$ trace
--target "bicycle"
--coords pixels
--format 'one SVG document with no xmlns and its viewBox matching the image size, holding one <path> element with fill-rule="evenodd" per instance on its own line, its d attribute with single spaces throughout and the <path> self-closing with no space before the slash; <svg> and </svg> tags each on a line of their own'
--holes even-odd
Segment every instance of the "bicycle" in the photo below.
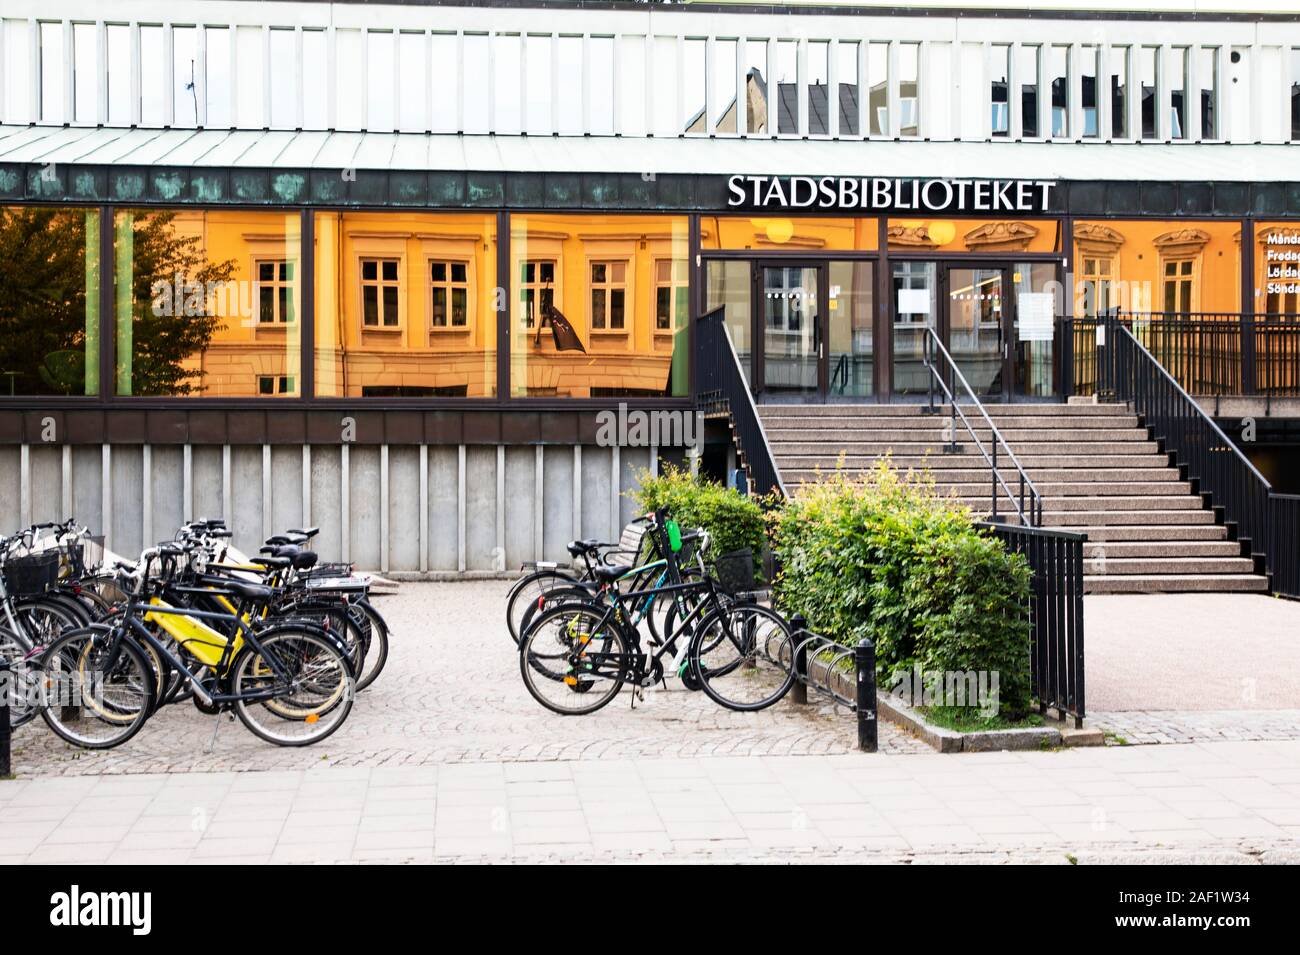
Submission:
<svg viewBox="0 0 1300 955">
<path fill-rule="evenodd" d="M 675 555 L 681 547 L 662 510 L 649 518 L 667 567 L 667 577 L 647 589 L 621 590 L 615 584 L 636 567 L 616 564 L 595 567 L 593 583 L 583 585 L 591 598 L 565 602 L 541 612 L 525 634 L 520 646 L 520 668 L 527 690 L 542 705 L 565 716 L 589 714 L 608 704 L 629 681 L 640 695 L 644 688 L 665 681 L 663 659 L 680 639 L 684 644 L 677 650 L 695 683 L 716 703 L 732 710 L 757 711 L 779 702 L 794 684 L 793 630 L 779 614 L 748 599 L 744 593 L 729 595 L 720 590 L 713 574 L 704 569 L 697 580 L 684 581 Z M 676 598 L 697 596 L 658 646 L 644 652 L 635 622 L 639 607 L 665 596 Z"/>
<path fill-rule="evenodd" d="M 273 590 L 256 583 L 204 576 L 198 549 L 169 544 L 145 550 L 136 565 L 118 564 L 115 579 L 128 601 L 111 624 L 98 624 L 62 633 L 41 655 L 41 715 L 53 732 L 71 744 L 96 750 L 120 745 L 134 736 L 154 712 L 171 698 L 162 696 L 144 648 L 151 650 L 178 679 L 165 688 L 169 694 L 185 682 L 209 713 L 233 712 L 258 738 L 283 746 L 305 746 L 326 739 L 346 721 L 355 698 L 355 678 L 341 640 L 301 619 L 259 620 L 255 610 L 272 596 Z M 168 591 L 185 593 L 189 585 L 178 580 L 186 570 L 196 575 L 203 590 L 223 592 L 237 607 L 233 613 L 171 605 L 163 597 Z"/>
</svg>

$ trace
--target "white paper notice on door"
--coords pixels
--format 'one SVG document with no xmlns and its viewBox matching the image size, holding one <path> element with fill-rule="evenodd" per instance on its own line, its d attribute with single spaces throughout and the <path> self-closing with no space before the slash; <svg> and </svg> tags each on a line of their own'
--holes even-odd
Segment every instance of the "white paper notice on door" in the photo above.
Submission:
<svg viewBox="0 0 1300 955">
<path fill-rule="evenodd" d="M 1055 296 L 1051 293 L 1021 292 L 1017 299 L 1018 339 L 1022 341 L 1051 341 L 1054 336 L 1054 312 Z"/>
<path fill-rule="evenodd" d="M 914 315 L 921 314 L 928 315 L 931 311 L 931 291 L 927 289 L 898 289 L 897 313 L 901 315 Z"/>
</svg>

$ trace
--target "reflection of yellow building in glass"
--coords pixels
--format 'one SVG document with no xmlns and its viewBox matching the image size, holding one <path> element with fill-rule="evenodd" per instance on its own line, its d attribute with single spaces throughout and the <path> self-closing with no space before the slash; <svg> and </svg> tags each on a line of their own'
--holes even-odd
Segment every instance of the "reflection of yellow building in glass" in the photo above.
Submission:
<svg viewBox="0 0 1300 955">
<path fill-rule="evenodd" d="M 511 371 L 512 393 L 517 396 L 622 397 L 682 396 L 688 393 L 688 221 L 686 217 L 638 216 L 521 215 L 512 216 L 512 332 Z"/>
<path fill-rule="evenodd" d="M 181 210 L 119 210 L 115 220 L 116 393 L 120 395 L 185 395 L 209 397 L 290 396 L 300 395 L 300 217 L 297 213 Z"/>
<path fill-rule="evenodd" d="M 317 395 L 344 397 L 490 397 L 496 395 L 496 216 L 467 214 L 324 212 L 316 214 L 315 385 Z"/>
</svg>

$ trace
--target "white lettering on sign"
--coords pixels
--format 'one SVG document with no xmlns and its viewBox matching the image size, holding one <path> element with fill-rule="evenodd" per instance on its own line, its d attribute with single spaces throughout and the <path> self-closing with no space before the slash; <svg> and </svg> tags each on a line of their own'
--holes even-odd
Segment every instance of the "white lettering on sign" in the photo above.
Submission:
<svg viewBox="0 0 1300 955">
<path fill-rule="evenodd" d="M 736 174 L 727 179 L 728 208 L 783 209 L 819 209 L 951 213 L 974 212 L 1041 213 L 1049 211 L 1052 191 L 1058 183 L 1050 180 L 854 177 L 762 176 Z"/>
</svg>

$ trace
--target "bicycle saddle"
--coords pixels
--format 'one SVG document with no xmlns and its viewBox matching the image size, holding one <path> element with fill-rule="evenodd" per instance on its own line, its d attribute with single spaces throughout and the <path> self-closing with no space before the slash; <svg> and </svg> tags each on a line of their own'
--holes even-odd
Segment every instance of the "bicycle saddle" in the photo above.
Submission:
<svg viewBox="0 0 1300 955">
<path fill-rule="evenodd" d="M 275 592 L 273 588 L 258 584 L 225 577 L 205 576 L 201 579 L 206 583 L 219 590 L 239 597 L 243 599 L 260 602 L 269 600 Z"/>
<path fill-rule="evenodd" d="M 571 540 L 567 545 L 567 549 L 571 556 L 579 557 L 594 550 L 601 545 L 598 539 Z"/>
<path fill-rule="evenodd" d="M 259 557 L 250 559 L 250 563 L 255 564 L 270 569 L 280 569 L 290 566 L 290 559 L 286 557 Z"/>
<path fill-rule="evenodd" d="M 602 583 L 610 583 L 620 578 L 632 570 L 632 565 L 628 564 L 604 564 L 594 568 L 592 572 L 595 579 Z"/>
<path fill-rule="evenodd" d="M 314 526 L 307 528 L 289 528 L 287 534 L 297 535 L 309 539 L 317 535 L 321 531 L 319 527 Z"/>
</svg>

